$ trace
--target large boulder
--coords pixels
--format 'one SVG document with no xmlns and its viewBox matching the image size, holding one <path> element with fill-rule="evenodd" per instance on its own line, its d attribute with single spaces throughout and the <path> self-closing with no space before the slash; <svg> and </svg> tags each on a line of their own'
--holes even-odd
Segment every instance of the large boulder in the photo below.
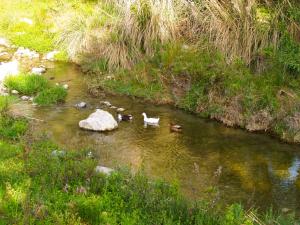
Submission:
<svg viewBox="0 0 300 225">
<path fill-rule="evenodd" d="M 97 109 L 96 112 L 92 113 L 88 118 L 79 122 L 79 127 L 87 130 L 98 131 L 109 131 L 114 129 L 118 127 L 118 123 L 117 122 L 112 115 L 108 112 L 103 110 Z"/>
</svg>

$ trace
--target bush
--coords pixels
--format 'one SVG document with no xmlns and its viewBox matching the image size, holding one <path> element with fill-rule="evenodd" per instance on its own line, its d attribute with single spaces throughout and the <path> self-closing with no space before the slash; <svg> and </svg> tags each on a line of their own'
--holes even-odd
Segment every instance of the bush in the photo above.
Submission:
<svg viewBox="0 0 300 225">
<path fill-rule="evenodd" d="M 34 98 L 34 102 L 40 105 L 49 105 L 64 102 L 65 99 L 67 95 L 67 90 L 60 86 L 55 86 L 57 87 L 54 87 L 44 90 L 37 95 L 38 96 Z"/>
<path fill-rule="evenodd" d="M 4 82 L 5 86 L 11 90 L 17 90 L 20 94 L 29 95 L 34 95 L 41 91 L 45 90 L 46 89 L 50 86 L 48 80 L 44 77 L 39 75 L 29 74 L 22 74 L 20 75 L 7 77 Z"/>
</svg>

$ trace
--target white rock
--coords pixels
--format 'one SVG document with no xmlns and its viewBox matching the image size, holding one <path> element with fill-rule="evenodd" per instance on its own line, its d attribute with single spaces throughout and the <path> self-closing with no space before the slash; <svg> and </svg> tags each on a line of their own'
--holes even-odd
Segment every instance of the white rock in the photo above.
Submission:
<svg viewBox="0 0 300 225">
<path fill-rule="evenodd" d="M 33 25 L 33 21 L 31 19 L 27 18 L 20 18 L 20 22 L 21 22 L 25 23 L 29 25 Z"/>
<path fill-rule="evenodd" d="M 46 69 L 43 67 L 35 67 L 33 68 L 32 68 L 31 72 L 32 74 L 41 75 L 41 74 L 46 72 Z"/>
<path fill-rule="evenodd" d="M 22 95 L 21 100 L 26 101 L 27 101 L 31 98 L 27 96 L 23 96 Z"/>
<path fill-rule="evenodd" d="M 93 113 L 86 119 L 79 122 L 79 127 L 87 130 L 98 131 L 107 131 L 112 130 L 118 127 L 118 123 L 117 122 L 112 115 L 108 112 L 103 110 L 98 109 Z"/>
<path fill-rule="evenodd" d="M 64 151 L 55 150 L 53 151 L 52 151 L 51 155 L 54 156 L 63 156 L 67 153 Z"/>
<path fill-rule="evenodd" d="M 113 106 L 112 105 L 109 101 L 101 101 L 101 103 L 109 107 Z"/>
<path fill-rule="evenodd" d="M 0 83 L 8 76 L 12 75 L 16 75 L 19 74 L 19 65 L 18 61 L 14 60 L 16 61 L 6 62 L 8 63 L 2 63 L 0 66 Z"/>
<path fill-rule="evenodd" d="M 33 97 L 30 97 L 29 100 L 30 101 L 32 102 L 34 99 Z"/>
<path fill-rule="evenodd" d="M 110 106 L 111 109 L 117 109 L 117 107 L 115 106 Z"/>
<path fill-rule="evenodd" d="M 12 90 L 11 93 L 15 95 L 18 95 L 20 93 L 16 90 Z"/>
<path fill-rule="evenodd" d="M 48 53 L 47 52 L 46 57 L 45 55 L 43 59 L 49 60 L 50 61 L 54 61 L 55 59 L 55 55 L 56 55 L 60 52 L 56 50 L 53 51 Z"/>
<path fill-rule="evenodd" d="M 122 112 L 126 110 L 123 108 L 119 108 L 118 107 L 117 112 Z"/>
<path fill-rule="evenodd" d="M 110 168 L 101 166 L 97 166 L 95 169 L 96 172 L 98 173 L 102 173 L 108 175 L 110 175 L 113 171 L 114 173 L 114 170 Z"/>
<path fill-rule="evenodd" d="M 0 37 L 0 46 L 3 46 L 7 48 L 11 46 L 10 45 L 7 39 Z"/>
<path fill-rule="evenodd" d="M 69 87 L 69 85 L 68 84 L 64 84 L 63 87 L 63 88 L 67 90 Z"/>
<path fill-rule="evenodd" d="M 80 108 L 84 108 L 88 105 L 84 102 L 79 102 L 81 103 L 77 103 L 75 106 L 75 107 Z"/>
</svg>

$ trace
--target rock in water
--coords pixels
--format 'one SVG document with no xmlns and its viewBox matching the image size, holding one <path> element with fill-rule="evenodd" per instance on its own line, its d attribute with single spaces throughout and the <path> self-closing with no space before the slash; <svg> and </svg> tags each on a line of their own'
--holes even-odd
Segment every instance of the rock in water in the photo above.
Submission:
<svg viewBox="0 0 300 225">
<path fill-rule="evenodd" d="M 31 72 L 32 74 L 41 75 L 41 74 L 46 72 L 46 69 L 43 67 L 35 67 L 33 68 L 32 68 Z"/>
<path fill-rule="evenodd" d="M 79 127 L 87 130 L 98 131 L 109 131 L 114 129 L 118 127 L 118 123 L 117 122 L 112 115 L 108 112 L 103 110 L 98 109 L 93 113 L 86 119 L 79 122 Z"/>
<path fill-rule="evenodd" d="M 79 102 L 81 103 L 78 103 L 74 106 L 77 108 L 86 108 L 87 107 L 87 103 L 83 102 Z"/>
</svg>

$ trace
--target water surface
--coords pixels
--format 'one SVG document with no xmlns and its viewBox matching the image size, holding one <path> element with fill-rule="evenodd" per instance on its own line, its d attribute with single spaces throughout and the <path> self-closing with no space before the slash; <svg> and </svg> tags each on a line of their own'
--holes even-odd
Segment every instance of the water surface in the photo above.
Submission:
<svg viewBox="0 0 300 225">
<path fill-rule="evenodd" d="M 300 215 L 300 146 L 284 144 L 264 134 L 252 134 L 239 129 L 228 128 L 216 122 L 208 121 L 169 106 L 156 106 L 146 103 L 140 103 L 126 97 L 106 96 L 94 98 L 89 95 L 84 84 L 82 72 L 74 65 L 66 64 L 55 64 L 45 76 L 50 77 L 55 76 L 54 82 L 68 83 L 70 87 L 66 104 L 50 107 L 36 107 L 31 116 L 47 121 L 37 126 L 42 130 L 48 132 L 54 140 L 66 149 L 88 148 L 93 150 L 101 165 L 112 167 L 124 165 L 136 170 L 142 168 L 151 176 L 178 182 L 183 193 L 191 199 L 209 198 L 224 203 L 242 202 L 248 207 L 256 207 L 260 209 L 265 209 L 272 206 L 278 209 L 286 208 L 294 210 Z M 115 111 L 104 107 L 99 102 L 104 100 L 108 100 L 115 106 L 127 108 L 127 113 L 133 114 L 134 118 L 133 122 L 121 122 L 117 130 L 106 133 L 99 133 L 80 130 L 77 122 L 84 119 L 98 107 L 108 110 L 116 116 Z M 143 127 L 142 111 L 151 116 L 158 116 L 162 119 L 159 127 Z M 184 128 L 181 134 L 170 132 L 169 125 L 171 121 L 180 123 Z M 89 105 L 87 109 L 79 110 L 72 106 L 80 101 L 85 101 Z"/>
</svg>

